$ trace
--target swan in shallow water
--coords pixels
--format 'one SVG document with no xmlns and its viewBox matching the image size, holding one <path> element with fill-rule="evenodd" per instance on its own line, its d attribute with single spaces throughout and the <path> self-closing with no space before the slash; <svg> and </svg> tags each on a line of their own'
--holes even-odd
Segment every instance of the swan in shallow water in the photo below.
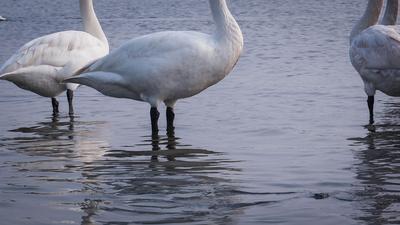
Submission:
<svg viewBox="0 0 400 225">
<path fill-rule="evenodd" d="M 175 116 L 173 110 L 175 104 L 178 99 L 190 97 L 217 83 L 230 73 L 238 60 L 243 48 L 243 37 L 239 26 L 230 12 L 225 0 L 209 0 L 213 18 L 216 25 L 216 31 L 211 35 L 190 31 L 172 31 L 160 32 L 138 37 L 129 41 L 108 55 L 80 71 L 80 75 L 67 79 L 65 81 L 89 86 L 108 96 L 120 98 L 127 98 L 146 102 L 151 105 L 150 115 L 153 133 L 158 131 L 158 124 L 159 113 L 157 108 L 162 101 L 167 107 L 166 113 L 167 119 L 167 130 L 174 130 L 173 121 Z"/>
<path fill-rule="evenodd" d="M 58 114 L 58 102 L 55 97 L 66 90 L 69 106 L 69 114 L 73 115 L 73 108 L 72 104 L 73 92 L 78 86 L 77 84 L 63 83 L 64 79 L 71 76 L 84 66 L 89 63 L 108 54 L 109 48 L 107 40 L 94 11 L 92 0 L 80 0 L 80 9 L 85 31 L 67 31 L 50 34 L 40 37 L 29 42 L 20 48 L 0 69 L 0 79 L 11 81 L 19 87 L 23 89 L 31 91 L 39 95 L 52 98 L 53 114 Z"/>
<path fill-rule="evenodd" d="M 1 16 L 0 17 L 0 21 L 6 21 L 7 19 L 5 17 Z"/>
<path fill-rule="evenodd" d="M 383 4 L 383 0 L 369 0 L 367 8 L 363 16 L 354 27 L 350 35 L 350 56 L 351 62 L 360 75 L 364 83 L 364 89 L 368 97 L 367 101 L 370 114 L 369 124 L 373 126 L 374 122 L 373 108 L 374 104 L 374 97 L 376 90 L 382 91 L 384 93 L 391 96 L 400 96 L 400 27 L 396 26 L 376 25 Z M 396 8 L 391 12 L 397 14 L 397 0 L 388 0 L 387 6 Z M 387 24 L 394 24 L 393 16 L 391 20 L 383 20 L 382 23 Z"/>
</svg>

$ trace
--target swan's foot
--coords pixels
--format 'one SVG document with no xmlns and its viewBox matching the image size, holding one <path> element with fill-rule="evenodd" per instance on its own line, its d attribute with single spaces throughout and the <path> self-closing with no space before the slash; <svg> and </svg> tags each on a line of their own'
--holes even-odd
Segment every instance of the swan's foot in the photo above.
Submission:
<svg viewBox="0 0 400 225">
<path fill-rule="evenodd" d="M 156 107 L 152 107 L 150 111 L 151 123 L 152 129 L 152 133 L 153 135 L 158 133 L 159 129 L 158 131 L 158 121 L 160 113 L 158 111 Z"/>
<path fill-rule="evenodd" d="M 74 115 L 74 111 L 72 101 L 73 103 L 73 91 L 68 89 L 67 92 L 67 96 L 69 107 L 69 115 L 72 116 Z"/>
<path fill-rule="evenodd" d="M 173 123 L 174 121 L 175 115 L 172 107 L 167 107 L 166 113 L 167 123 L 167 132 L 169 132 L 173 133 L 175 128 L 174 127 Z"/>
<path fill-rule="evenodd" d="M 51 98 L 52 100 L 53 114 L 53 116 L 55 116 L 59 114 L 59 110 L 58 108 L 59 104 L 57 100 L 55 99 L 57 98 Z"/>
</svg>

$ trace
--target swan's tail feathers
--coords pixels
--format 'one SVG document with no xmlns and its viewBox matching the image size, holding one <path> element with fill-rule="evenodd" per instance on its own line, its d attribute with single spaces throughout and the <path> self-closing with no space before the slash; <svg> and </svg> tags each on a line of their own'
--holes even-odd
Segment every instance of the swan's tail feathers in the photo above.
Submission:
<svg viewBox="0 0 400 225">
<path fill-rule="evenodd" d="M 17 75 L 18 76 L 21 73 L 17 72 L 13 71 L 15 72 L 11 72 L 3 74 L 0 75 L 0 80 L 6 80 L 11 81 L 15 79 Z"/>
<path fill-rule="evenodd" d="M 80 75 L 75 75 L 66 79 L 63 80 L 63 83 L 67 83 L 78 84 L 90 86 L 89 84 L 90 82 L 89 78 L 90 79 L 87 75 L 88 74 L 78 74 Z"/>
<path fill-rule="evenodd" d="M 92 61 L 88 63 L 84 66 L 75 72 L 73 76 L 77 76 L 77 75 L 89 72 L 90 67 L 95 64 L 98 60 L 93 60 L 95 61 Z"/>
<path fill-rule="evenodd" d="M 93 72 L 85 73 L 65 79 L 63 82 L 66 83 L 72 83 L 84 85 L 88 86 L 95 89 L 105 95 L 113 97 L 128 98 L 133 95 L 130 91 L 129 87 L 127 87 L 123 77 L 116 73 L 108 72 L 97 71 Z"/>
<path fill-rule="evenodd" d="M 5 73 L 0 75 L 0 80 L 6 80 L 14 82 L 15 81 L 22 81 L 27 82 L 27 78 L 28 80 L 31 78 L 36 77 L 37 80 L 38 75 L 44 80 L 52 78 L 54 78 L 54 71 L 58 69 L 57 68 L 50 66 L 46 65 L 42 65 L 40 66 L 33 66 L 21 68 L 17 70 L 11 72 Z"/>
</svg>

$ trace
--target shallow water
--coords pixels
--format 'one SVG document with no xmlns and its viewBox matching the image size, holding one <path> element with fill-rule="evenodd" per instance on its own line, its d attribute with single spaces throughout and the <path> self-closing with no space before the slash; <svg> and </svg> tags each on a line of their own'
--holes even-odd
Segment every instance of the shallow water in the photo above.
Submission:
<svg viewBox="0 0 400 225">
<path fill-rule="evenodd" d="M 7 82 L 0 82 L 0 224 L 268 224 L 400 224 L 400 101 L 377 93 L 376 113 L 377 133 L 369 133 L 364 126 L 368 121 L 366 100 L 361 81 L 348 60 L 348 34 L 352 26 L 364 9 L 365 1 L 271 0 L 230 0 L 230 6 L 245 35 L 245 50 L 235 70 L 220 83 L 192 98 L 179 101 L 176 108 L 176 133 L 150 136 L 149 106 L 141 102 L 106 97 L 87 87 L 81 87 L 76 93 L 75 104 L 76 118 L 68 118 L 66 96 L 59 96 L 62 114 L 58 118 L 51 117 L 50 100 L 22 90 Z M 95 7 L 113 49 L 131 37 L 162 30 L 194 30 L 213 32 L 207 1 L 120 0 L 116 1 L 96 0 Z M 77 1 L 45 0 L 1 0 L 0 14 L 10 21 L 0 23 L 0 62 L 4 62 L 19 46 L 35 37 L 60 30 L 81 29 Z M 160 129 L 165 130 L 165 118 L 162 113 L 160 120 Z"/>
</svg>

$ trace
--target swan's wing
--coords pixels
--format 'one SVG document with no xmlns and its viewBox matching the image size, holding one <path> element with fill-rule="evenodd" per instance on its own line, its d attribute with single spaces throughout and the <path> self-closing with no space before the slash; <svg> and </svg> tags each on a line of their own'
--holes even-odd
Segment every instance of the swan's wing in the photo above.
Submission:
<svg viewBox="0 0 400 225">
<path fill-rule="evenodd" d="M 100 59 L 96 62 L 90 65 L 83 72 L 101 71 L 110 72 L 115 72 L 119 74 L 130 71 L 133 73 L 136 71 L 145 73 L 145 70 L 149 70 L 157 68 L 163 68 L 170 67 L 179 68 L 176 63 L 194 62 L 194 58 L 202 56 L 214 54 L 215 48 L 213 44 L 212 38 L 208 35 L 196 32 L 160 32 L 139 37 L 128 42 L 106 56 Z M 176 64 L 173 66 L 170 64 Z M 146 72 L 151 73 L 151 71 Z"/>
<path fill-rule="evenodd" d="M 65 31 L 48 35 L 32 40 L 20 48 L 0 69 L 0 74 L 13 72 L 24 68 L 44 65 L 54 67 L 58 70 L 63 69 L 66 67 L 80 67 L 91 61 L 107 54 L 107 51 L 102 42 L 96 38 L 87 33 L 78 31 Z M 73 68 L 76 70 L 79 68 Z"/>
<path fill-rule="evenodd" d="M 376 25 L 365 30 L 352 41 L 350 49 L 350 54 L 352 62 L 355 67 L 359 69 L 377 69 L 381 70 L 394 69 L 400 69 L 400 28 L 397 26 L 388 26 Z"/>
</svg>

